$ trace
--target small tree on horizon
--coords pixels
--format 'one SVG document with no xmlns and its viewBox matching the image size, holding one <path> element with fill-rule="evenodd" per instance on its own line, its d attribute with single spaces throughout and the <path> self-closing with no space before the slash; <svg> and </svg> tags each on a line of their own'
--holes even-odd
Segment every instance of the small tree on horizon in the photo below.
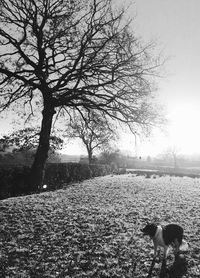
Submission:
<svg viewBox="0 0 200 278">
<path fill-rule="evenodd" d="M 121 168 L 125 167 L 126 168 L 127 161 L 127 157 L 118 149 L 107 149 L 109 150 L 104 150 L 104 151 L 100 153 L 99 160 L 102 163 L 107 164 L 111 166 L 112 170 L 117 171 L 118 171 L 121 166 Z"/>
<path fill-rule="evenodd" d="M 34 99 L 41 99 L 41 112 L 42 118 L 38 146 L 33 164 L 31 169 L 30 186 L 33 190 L 42 185 L 44 174 L 44 167 L 47 159 L 53 119 L 58 117 L 62 110 L 71 115 L 72 110 L 96 110 L 104 113 L 113 119 L 117 119 L 129 126 L 152 127 L 158 119 L 158 111 L 152 103 L 153 80 L 159 65 L 158 60 L 151 55 L 151 45 L 142 45 L 130 29 L 130 21 L 126 20 L 125 9 L 117 10 L 113 8 L 115 4 L 113 0 L 91 0 L 85 1 L 73 0 L 1 0 L 0 7 L 0 111 L 10 108 L 17 103 L 20 108 L 27 103 L 31 107 Z"/>
</svg>

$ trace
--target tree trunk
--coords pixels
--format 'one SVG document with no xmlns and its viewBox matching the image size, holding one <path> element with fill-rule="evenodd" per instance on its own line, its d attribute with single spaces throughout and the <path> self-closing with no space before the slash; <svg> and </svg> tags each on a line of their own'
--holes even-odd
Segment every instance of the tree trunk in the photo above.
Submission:
<svg viewBox="0 0 200 278">
<path fill-rule="evenodd" d="M 92 148 L 91 150 L 87 145 L 88 158 L 89 166 L 90 177 L 91 179 L 93 175 L 91 167 L 92 161 L 92 157 L 93 159 L 92 154 L 93 156 L 92 152 Z"/>
<path fill-rule="evenodd" d="M 40 134 L 39 143 L 36 153 L 34 161 L 31 168 L 30 178 L 30 182 L 29 186 L 31 191 L 34 191 L 39 189 L 42 188 L 44 176 L 45 166 L 46 161 L 48 157 L 49 145 L 52 124 L 53 116 L 55 112 L 54 108 L 50 105 L 46 105 L 44 104 L 43 116 Z"/>
<path fill-rule="evenodd" d="M 89 164 L 92 164 L 92 160 L 93 156 L 92 149 L 87 146 L 88 158 Z"/>
</svg>

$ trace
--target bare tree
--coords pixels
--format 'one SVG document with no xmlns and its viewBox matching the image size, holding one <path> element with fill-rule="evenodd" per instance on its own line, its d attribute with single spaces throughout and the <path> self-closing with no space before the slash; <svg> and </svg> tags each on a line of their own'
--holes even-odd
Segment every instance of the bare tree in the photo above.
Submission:
<svg viewBox="0 0 200 278">
<path fill-rule="evenodd" d="M 68 134 L 67 135 L 68 137 L 73 138 L 77 137 L 81 139 L 87 150 L 88 156 L 89 164 L 91 164 L 93 160 L 93 155 L 95 150 L 101 150 L 109 148 L 109 147 L 114 141 L 117 137 L 117 136 L 113 129 L 111 129 L 110 125 L 107 118 L 102 114 L 94 112 L 90 112 L 92 113 L 87 113 L 80 115 L 81 114 L 75 115 L 74 115 L 73 119 L 72 117 L 70 123 L 71 131 L 67 130 Z"/>
<path fill-rule="evenodd" d="M 175 171 L 178 167 L 178 158 L 180 154 L 180 150 L 179 149 L 176 145 L 171 145 L 173 146 L 169 146 L 166 151 L 165 157 L 171 159 L 172 159 Z"/>
<path fill-rule="evenodd" d="M 42 118 L 39 143 L 34 162 L 32 166 L 30 181 L 33 189 L 41 185 L 44 174 L 44 167 L 48 154 L 49 142 L 52 126 L 53 117 L 58 117 L 63 110 L 70 114 L 72 109 L 100 110 L 111 117 L 122 121 L 130 126 L 135 123 L 141 126 L 151 126 L 155 121 L 157 113 L 151 106 L 152 79 L 158 66 L 157 61 L 149 54 L 150 46 L 142 46 L 129 28 L 130 22 L 125 21 L 125 13 L 124 8 L 116 12 L 113 8 L 112 0 L 90 0 L 86 1 L 76 0 L 1 0 L 0 9 L 0 109 L 4 110 L 10 107 L 15 103 L 32 105 L 32 101 L 39 96 L 42 100 Z"/>
</svg>

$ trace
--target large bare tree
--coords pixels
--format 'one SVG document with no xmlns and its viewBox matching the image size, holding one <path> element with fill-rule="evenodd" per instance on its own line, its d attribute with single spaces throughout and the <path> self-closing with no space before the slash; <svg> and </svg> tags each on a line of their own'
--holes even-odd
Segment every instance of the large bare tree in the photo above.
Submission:
<svg viewBox="0 0 200 278">
<path fill-rule="evenodd" d="M 48 153 L 53 117 L 58 115 L 63 109 L 68 113 L 73 109 L 100 110 L 112 118 L 122 121 L 130 126 L 133 122 L 143 126 L 150 126 L 156 118 L 156 112 L 151 105 L 152 78 L 158 65 L 156 60 L 149 53 L 149 46 L 142 46 L 131 30 L 123 9 L 117 11 L 113 10 L 114 1 L 109 0 L 1 0 L 0 5 L 0 106 L 1 110 L 11 107 L 15 103 L 27 103 L 31 104 L 34 99 L 40 96 L 42 101 L 42 118 L 39 143 L 32 169 L 31 184 L 33 188 L 40 186 L 43 180 L 44 168 Z"/>
</svg>

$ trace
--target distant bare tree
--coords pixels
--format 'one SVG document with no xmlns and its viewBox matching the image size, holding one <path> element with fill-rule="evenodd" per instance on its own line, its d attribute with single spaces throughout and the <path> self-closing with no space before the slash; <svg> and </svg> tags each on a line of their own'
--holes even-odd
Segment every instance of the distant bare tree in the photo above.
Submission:
<svg viewBox="0 0 200 278">
<path fill-rule="evenodd" d="M 33 189 L 42 185 L 45 163 L 47 159 L 53 118 L 57 112 L 57 116 L 64 110 L 70 114 L 72 109 L 100 110 L 112 118 L 118 119 L 130 126 L 137 124 L 143 127 L 149 127 L 154 124 L 158 114 L 151 104 L 152 81 L 158 66 L 157 60 L 150 54 L 150 45 L 142 46 L 129 27 L 131 23 L 125 20 L 126 15 L 124 9 L 116 11 L 112 7 L 116 4 L 111 0 L 89 0 L 85 1 L 75 0 L 1 0 L 0 5 L 0 107 L 1 111 L 10 107 L 17 102 L 21 107 L 28 102 L 32 107 L 32 101 L 39 96 L 42 106 L 42 121 L 38 146 L 31 172 L 30 185 Z"/>
<path fill-rule="evenodd" d="M 174 167 L 174 169 L 176 169 L 180 166 L 178 166 L 178 161 L 179 153 L 180 151 L 178 147 L 174 145 L 170 146 L 169 146 L 164 153 L 163 156 L 165 159 L 172 160 Z"/>
<path fill-rule="evenodd" d="M 117 137 L 116 133 L 112 130 L 108 121 L 105 116 L 99 113 L 94 112 L 90 112 L 92 113 L 85 113 L 85 114 L 81 116 L 80 114 L 76 115 L 75 114 L 73 118 L 71 118 L 70 125 L 69 125 L 71 128 L 70 132 L 68 129 L 68 137 L 73 138 L 77 137 L 81 139 L 87 150 L 88 156 L 89 164 L 91 164 L 93 160 L 93 154 L 95 150 L 100 150 L 109 148 L 114 141 Z"/>
</svg>

